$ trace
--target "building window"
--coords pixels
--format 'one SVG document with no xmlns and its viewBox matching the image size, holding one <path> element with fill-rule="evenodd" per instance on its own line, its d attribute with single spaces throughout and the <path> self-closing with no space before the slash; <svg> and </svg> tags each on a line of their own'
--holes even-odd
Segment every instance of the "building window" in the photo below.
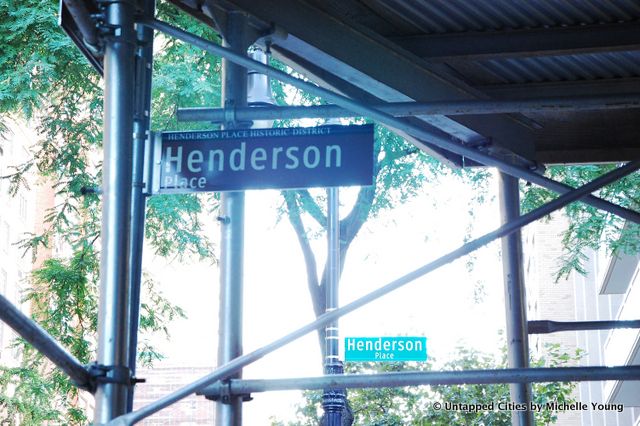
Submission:
<svg viewBox="0 0 640 426">
<path fill-rule="evenodd" d="M 16 306 L 20 306 L 22 297 L 22 292 L 23 284 L 25 280 L 25 274 L 22 270 L 18 270 L 17 273 L 17 278 L 15 288 L 15 300 Z"/>
<path fill-rule="evenodd" d="M 7 284 L 8 278 L 7 273 L 4 269 L 0 269 L 0 292 L 2 296 L 7 297 L 6 293 L 7 291 Z M 5 347 L 4 339 L 5 329 L 5 324 L 0 321 L 0 356 Z"/>
<path fill-rule="evenodd" d="M 9 225 L 6 221 L 2 223 L 2 227 L 0 229 L 0 244 L 2 251 L 6 252 L 9 250 L 10 242 L 10 230 Z"/>
<path fill-rule="evenodd" d="M 19 214 L 22 221 L 25 222 L 27 221 L 27 201 L 26 197 L 22 194 L 20 194 L 19 197 Z"/>
</svg>

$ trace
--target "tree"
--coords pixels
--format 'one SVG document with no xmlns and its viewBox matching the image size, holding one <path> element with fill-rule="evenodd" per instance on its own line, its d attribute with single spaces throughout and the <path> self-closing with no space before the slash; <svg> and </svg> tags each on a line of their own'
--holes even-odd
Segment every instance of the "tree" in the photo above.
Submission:
<svg viewBox="0 0 640 426">
<path fill-rule="evenodd" d="M 354 424 L 361 425 L 421 425 L 476 425 L 480 424 L 503 425 L 511 425 L 511 411 L 497 408 L 499 402 L 509 402 L 509 387 L 505 384 L 485 385 L 431 386 L 392 388 L 350 389 L 349 399 L 355 419 Z M 535 413 L 536 424 L 554 424 L 557 420 L 558 411 L 546 406 L 548 402 L 569 403 L 573 402 L 570 395 L 576 385 L 572 383 L 535 383 L 533 387 L 533 403 L 542 404 L 543 409 Z M 459 370 L 507 368 L 506 350 L 503 346 L 502 354 L 497 360 L 494 356 L 459 346 L 452 356 L 452 360 L 443 365 L 444 371 Z M 320 424 L 322 391 L 304 391 L 304 402 L 297 407 L 297 417 L 295 421 L 287 423 L 273 419 L 272 426 L 308 426 Z M 394 362 L 372 363 L 347 363 L 346 370 L 350 373 L 382 373 L 408 371 L 432 371 L 434 360 L 424 363 L 408 363 Z M 548 345 L 546 355 L 533 361 L 532 366 L 564 366 L 578 360 L 582 355 L 581 350 L 572 355 L 560 351 L 559 345 Z M 472 410 L 452 409 L 443 409 L 445 402 L 452 404 L 493 404 L 493 409 Z"/>
<path fill-rule="evenodd" d="M 478 198 L 482 197 L 488 174 L 485 169 L 451 169 L 435 158 L 430 156 L 382 126 L 375 126 L 375 132 L 373 186 L 360 187 L 349 211 L 339 222 L 340 232 L 340 274 L 343 271 L 349 248 L 366 221 L 382 212 L 415 196 L 418 191 L 426 192 L 425 182 L 437 186 L 439 180 L 445 176 L 454 175 L 467 181 L 478 189 Z M 305 261 L 307 285 L 316 317 L 324 313 L 326 309 L 325 293 L 327 284 L 328 265 L 326 263 L 320 274 L 316 255 L 313 251 L 311 241 L 327 231 L 326 192 L 318 190 L 283 191 L 285 213 L 296 234 Z M 324 329 L 317 331 L 321 354 L 324 350 Z"/>
<path fill-rule="evenodd" d="M 37 129 L 39 138 L 31 148 L 31 158 L 23 164 L 18 164 L 3 178 L 10 181 L 10 191 L 15 195 L 20 188 L 29 189 L 29 175 L 38 177 L 40 184 L 52 185 L 56 192 L 56 204 L 47 213 L 45 231 L 39 235 L 26 235 L 20 244 L 34 255 L 40 250 L 52 247 L 53 242 L 67 248 L 56 257 L 46 260 L 32 274 L 30 287 L 22 296 L 30 303 L 33 317 L 81 361 L 87 363 L 95 358 L 94 336 L 97 324 L 97 295 L 100 221 L 100 200 L 97 194 L 85 189 L 100 187 L 100 163 L 92 159 L 100 157 L 102 134 L 102 81 L 78 50 L 57 25 L 58 0 L 16 2 L 0 0 L 0 39 L 3 45 L 0 62 L 0 124 L 10 119 L 24 120 Z M 0 411 L 8 424 L 39 425 L 48 422 L 73 425 L 86 423 L 85 415 L 77 405 L 79 394 L 66 377 L 48 363 L 23 340 L 17 339 L 14 347 L 23 353 L 20 367 L 0 369 Z M 152 128 L 166 130 L 180 129 L 172 113 L 176 104 L 195 106 L 219 102 L 220 62 L 218 58 L 168 38 L 158 38 L 154 66 L 155 79 L 152 106 Z M 201 233 L 201 214 L 206 209 L 216 209 L 217 202 L 214 196 L 185 196 L 155 196 L 148 202 L 146 235 L 157 254 L 170 257 L 195 256 L 215 261 L 212 243 Z M 140 326 L 142 333 L 166 331 L 166 323 L 185 313 L 164 298 L 148 277 L 144 282 Z M 171 5 L 164 2 L 159 4 L 158 14 L 164 19 L 212 40 L 218 36 L 208 27 L 184 15 Z M 139 353 L 140 361 L 148 363 L 162 356 L 142 340 Z M 0 149 L 8 140 L 0 138 Z M 7 131 L 7 126 L 0 125 L 0 131 Z"/>
<path fill-rule="evenodd" d="M 563 234 L 562 243 L 565 252 L 558 265 L 557 280 L 567 276 L 573 271 L 585 275 L 584 263 L 587 259 L 586 250 L 604 248 L 612 255 L 637 253 L 640 249 L 640 225 L 629 223 L 614 215 L 579 202 L 570 204 L 564 210 L 569 219 L 569 227 Z M 638 211 L 640 207 L 640 174 L 636 172 L 603 188 L 597 193 L 599 197 L 628 208 Z M 546 176 L 574 187 L 581 186 L 618 166 L 612 164 L 595 165 L 553 166 L 546 169 Z M 540 187 L 525 185 L 522 188 L 524 194 L 522 203 L 524 212 L 529 211 L 557 197 L 555 193 Z"/>
</svg>

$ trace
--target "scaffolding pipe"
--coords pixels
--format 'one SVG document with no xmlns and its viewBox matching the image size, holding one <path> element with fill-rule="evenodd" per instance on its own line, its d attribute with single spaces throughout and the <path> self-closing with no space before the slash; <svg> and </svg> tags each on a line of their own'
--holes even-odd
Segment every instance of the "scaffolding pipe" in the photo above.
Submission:
<svg viewBox="0 0 640 426">
<path fill-rule="evenodd" d="M 221 56 L 247 68 L 259 71 L 269 76 L 302 89 L 323 98 L 327 101 L 354 112 L 361 116 L 367 117 L 393 128 L 405 132 L 430 144 L 465 157 L 490 167 L 494 167 L 512 176 L 524 179 L 532 183 L 562 194 L 576 189 L 570 186 L 542 176 L 527 168 L 508 163 L 489 154 L 459 143 L 450 135 L 442 131 L 428 129 L 395 117 L 359 102 L 297 78 L 286 73 L 255 61 L 214 43 L 156 19 L 142 19 L 140 23 L 200 48 L 213 54 Z M 615 214 L 629 221 L 640 224 L 640 213 L 614 204 L 589 194 L 587 194 L 582 201 L 595 207 Z"/>
<path fill-rule="evenodd" d="M 224 365 L 219 367 L 211 373 L 136 411 L 122 416 L 109 423 L 109 426 L 129 426 L 202 389 L 208 385 L 224 379 L 250 364 L 293 341 L 331 322 L 348 313 L 352 312 L 369 303 L 404 286 L 409 283 L 484 246 L 497 239 L 509 234 L 534 221 L 539 219 L 592 192 L 639 169 L 640 161 L 633 161 L 606 174 L 595 179 L 579 188 L 573 190 L 544 205 L 501 226 L 495 230 L 469 242 L 454 250 L 355 300 L 342 307 L 330 312 L 324 313 L 315 320 L 268 344 L 249 353 L 236 358 Z"/>
<path fill-rule="evenodd" d="M 545 382 L 568 382 L 614 380 L 640 380 L 640 366 L 615 366 L 611 367 L 593 366 L 586 367 L 525 368 L 451 371 L 418 371 L 372 374 L 351 374 L 336 376 L 309 377 L 278 379 L 255 379 L 233 380 L 224 384 L 217 382 L 198 393 L 207 397 L 214 397 L 228 391 L 232 394 L 244 394 L 275 391 L 353 388 L 380 388 L 431 385 L 472 385 Z"/>
<path fill-rule="evenodd" d="M 131 300 L 129 306 L 129 345 L 128 364 L 132 377 L 135 377 L 137 360 L 138 334 L 140 310 L 143 246 L 144 239 L 146 198 L 144 192 L 145 172 L 145 143 L 149 138 L 151 103 L 152 69 L 153 61 L 153 30 L 140 24 L 136 29 L 137 46 L 136 50 L 135 89 L 135 103 L 133 129 L 132 187 L 131 206 L 131 231 L 129 259 L 129 289 Z M 155 13 L 155 0 L 144 0 L 142 5 L 145 16 L 153 17 Z M 135 388 L 133 386 L 128 394 L 127 412 L 132 411 Z"/>
<path fill-rule="evenodd" d="M 220 288 L 218 334 L 218 356 L 217 363 L 220 367 L 243 354 L 243 300 L 245 193 L 242 191 L 222 192 L 220 212 L 221 237 L 220 262 Z M 246 69 L 224 58 L 222 64 L 222 82 L 223 104 L 228 105 L 237 105 L 243 107 L 247 105 L 247 93 L 248 85 Z M 248 24 L 246 15 L 240 12 L 229 12 L 227 16 L 224 44 L 238 54 L 245 55 L 250 44 Z M 242 396 L 217 399 L 215 422 L 217 426 L 238 426 L 242 424 Z M 239 128 L 238 122 L 234 120 L 225 122 L 225 129 Z M 238 369 L 231 378 L 240 378 L 242 370 Z"/>
<path fill-rule="evenodd" d="M 512 368 L 529 368 L 529 357 L 526 308 L 526 295 L 524 280 L 521 232 L 518 230 L 502 238 L 502 253 L 506 323 L 507 350 L 508 366 Z M 507 223 L 520 216 L 520 204 L 518 179 L 500 172 L 499 177 L 500 210 L 502 223 Z M 530 407 L 531 395 L 531 385 L 527 383 L 511 383 L 510 388 L 511 399 L 514 403 Z M 511 414 L 513 426 L 529 426 L 534 423 L 532 410 L 513 410 Z"/>
<path fill-rule="evenodd" d="M 505 100 L 480 100 L 388 103 L 369 105 L 374 109 L 396 117 L 402 117 L 432 115 L 445 115 L 449 116 L 515 113 L 533 113 L 640 108 L 640 93 L 636 94 L 539 98 L 515 101 Z M 231 110 L 220 108 L 197 107 L 193 108 L 178 108 L 177 113 L 177 121 L 194 122 L 200 121 L 218 123 L 224 122 L 225 118 L 232 114 L 240 121 L 315 118 L 333 118 L 358 116 L 359 114 L 335 105 L 319 105 L 317 106 L 281 106 L 265 107 L 258 110 L 247 108 L 235 108 Z"/>
<path fill-rule="evenodd" d="M 105 379 L 98 382 L 95 399 L 96 403 L 94 421 L 95 425 L 101 425 L 126 412 L 131 375 L 129 368 L 129 305 L 131 301 L 129 291 L 129 258 L 132 172 L 133 119 L 134 113 L 134 67 L 136 36 L 134 28 L 135 6 L 133 0 L 120 0 L 105 3 L 105 22 L 112 33 L 105 36 L 104 77 L 104 142 L 101 248 L 99 310 L 98 314 L 97 363 L 106 373 Z"/>
<path fill-rule="evenodd" d="M 543 334 L 567 331 L 607 330 L 608 329 L 619 329 L 640 328 L 640 320 L 612 320 L 590 321 L 564 322 L 544 320 L 528 321 L 528 334 Z"/>
<path fill-rule="evenodd" d="M 327 189 L 327 246 L 328 250 L 327 263 L 327 276 L 325 292 L 326 307 L 325 312 L 331 312 L 338 308 L 339 302 L 340 258 L 340 234 L 339 211 L 339 187 L 332 187 Z M 343 426 L 343 413 L 346 408 L 346 394 L 344 389 L 325 389 L 322 398 L 322 405 L 324 412 L 322 426 Z M 339 357 L 339 338 L 338 319 L 327 324 L 325 328 L 325 351 L 324 370 L 325 374 L 344 374 L 343 365 Z"/>
<path fill-rule="evenodd" d="M 92 378 L 86 367 L 63 347 L 45 330 L 33 320 L 23 313 L 6 298 L 0 294 L 0 319 L 4 322 L 67 375 L 78 388 L 92 392 L 94 391 L 92 384 Z"/>
</svg>

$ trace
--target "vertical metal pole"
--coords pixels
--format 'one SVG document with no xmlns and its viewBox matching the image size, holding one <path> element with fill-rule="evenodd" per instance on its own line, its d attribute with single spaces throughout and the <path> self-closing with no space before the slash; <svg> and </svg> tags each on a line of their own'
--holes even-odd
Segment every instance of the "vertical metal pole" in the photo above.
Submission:
<svg viewBox="0 0 640 426">
<path fill-rule="evenodd" d="M 218 365 L 223 365 L 242 354 L 243 280 L 244 238 L 244 211 L 245 195 L 242 191 L 222 193 L 220 214 L 221 231 L 220 286 L 219 331 Z M 247 70 L 227 60 L 223 60 L 223 101 L 225 106 L 234 105 L 242 108 L 247 105 Z M 245 55 L 249 46 L 247 20 L 246 16 L 239 12 L 229 12 L 227 20 L 227 30 L 225 34 L 225 44 L 238 53 Z M 233 395 L 216 402 L 216 425 L 221 426 L 238 426 L 242 424 L 242 396 Z M 226 127 L 237 126 L 237 123 L 227 123 Z M 231 378 L 241 378 L 240 372 Z"/>
<path fill-rule="evenodd" d="M 107 378 L 113 380 L 99 383 L 96 392 L 95 424 L 100 425 L 126 412 L 129 372 L 127 367 L 129 338 L 128 309 L 129 302 L 128 273 L 131 202 L 134 86 L 134 57 L 135 43 L 134 20 L 135 7 L 132 0 L 119 0 L 105 3 L 106 23 L 113 32 L 105 37 L 104 74 L 105 85 L 104 98 L 104 120 L 103 205 L 101 239 L 100 291 L 98 329 L 98 364 L 105 366 Z"/>
<path fill-rule="evenodd" d="M 337 187 L 327 188 L 328 202 L 328 224 L 327 233 L 328 253 L 327 268 L 328 272 L 326 292 L 326 313 L 335 310 L 339 304 L 339 288 L 338 290 L 340 275 L 340 238 L 339 215 L 339 190 Z M 326 326 L 325 353 L 325 360 L 326 364 L 332 364 L 339 359 L 339 345 L 338 322 L 337 320 Z"/>
<path fill-rule="evenodd" d="M 150 121 L 153 51 L 153 29 L 139 24 L 136 29 L 137 43 L 135 62 L 135 104 L 133 128 L 133 157 L 131 211 L 131 233 L 129 259 L 129 274 L 130 296 L 131 300 L 129 306 L 129 348 L 128 363 L 132 376 L 135 376 L 137 353 L 142 267 L 146 198 L 144 191 L 144 176 L 145 142 L 149 137 Z M 153 18 L 155 11 L 155 0 L 143 0 L 143 12 L 146 17 Z M 128 394 L 127 413 L 133 410 L 134 390 L 133 386 Z"/>
<path fill-rule="evenodd" d="M 501 239 L 504 278 L 508 363 L 510 368 L 529 368 L 529 357 L 526 308 L 526 297 L 524 281 L 521 232 L 519 230 Z M 501 219 L 503 224 L 520 217 L 520 207 L 518 179 L 500 172 L 499 176 L 500 186 L 500 199 Z M 511 401 L 529 406 L 531 399 L 531 385 L 524 383 L 510 384 Z M 527 410 L 525 411 L 512 411 L 512 424 L 518 426 L 528 426 L 533 424 L 533 411 Z"/>
<path fill-rule="evenodd" d="M 334 311 L 339 305 L 338 297 L 339 291 L 340 267 L 340 235 L 339 212 L 339 191 L 337 187 L 327 188 L 328 198 L 328 224 L 327 229 L 328 251 L 327 269 L 328 273 L 325 292 L 326 302 L 326 312 Z M 343 365 L 339 358 L 339 340 L 338 319 L 328 324 L 325 329 L 325 374 L 344 374 Z M 342 415 L 346 405 L 346 395 L 344 389 L 324 390 L 322 401 L 324 411 L 323 426 L 342 426 Z"/>
</svg>

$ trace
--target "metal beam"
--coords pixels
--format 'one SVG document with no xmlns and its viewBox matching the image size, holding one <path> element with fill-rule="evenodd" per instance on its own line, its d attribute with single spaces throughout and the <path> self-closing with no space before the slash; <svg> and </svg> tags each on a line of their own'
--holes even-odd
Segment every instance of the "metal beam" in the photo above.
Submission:
<svg viewBox="0 0 640 426">
<path fill-rule="evenodd" d="M 344 16 L 335 16 L 304 1 L 294 0 L 229 0 L 230 3 L 258 18 L 285 30 L 288 34 L 288 38 L 273 40 L 274 51 L 280 48 L 291 51 L 313 63 L 319 64 L 330 73 L 335 74 L 387 102 L 447 100 L 467 100 L 486 97 L 481 93 L 457 78 L 438 74 L 429 68 L 428 64 L 415 55 L 397 49 L 395 44 L 357 24 L 346 20 Z M 505 116 L 487 117 L 470 116 L 450 118 L 443 116 L 428 116 L 422 120 L 461 140 L 476 139 L 482 136 L 491 136 L 496 149 L 507 150 L 523 158 L 534 159 L 534 144 L 533 135 L 529 129 L 510 117 Z"/>
<path fill-rule="evenodd" d="M 257 379 L 246 380 L 233 380 L 224 384 L 217 382 L 198 393 L 207 397 L 214 397 L 224 392 L 235 394 L 242 394 L 274 391 L 353 388 L 380 388 L 431 385 L 477 385 L 503 383 L 566 382 L 614 380 L 640 380 L 640 366 L 615 366 L 609 367 L 594 366 L 586 367 L 534 368 L 502 369 L 451 371 L 415 371 L 373 374 L 350 374 L 350 375 L 261 380 Z"/>
<path fill-rule="evenodd" d="M 2 295 L 0 295 L 0 319 L 4 322 L 67 375 L 78 388 L 92 392 L 94 391 L 92 377 L 85 366 L 56 341 L 52 336 L 33 320 L 24 314 L 7 299 Z"/>
<path fill-rule="evenodd" d="M 144 241 L 146 198 L 144 192 L 145 172 L 145 143 L 149 138 L 151 103 L 152 73 L 153 57 L 153 30 L 140 24 L 136 29 L 137 43 L 135 61 L 136 67 L 135 74 L 135 101 L 133 131 L 132 179 L 130 248 L 129 257 L 129 285 L 130 301 L 128 314 L 129 318 L 129 330 L 128 365 L 132 376 L 135 376 L 137 360 L 138 334 L 139 324 L 142 272 L 142 262 Z M 155 0 L 144 0 L 142 4 L 144 16 L 151 17 L 155 16 Z M 133 386 L 128 394 L 127 413 L 133 410 L 134 390 Z"/>
<path fill-rule="evenodd" d="M 583 96 L 555 98 L 537 98 L 519 101 L 483 100 L 427 102 L 409 102 L 376 104 L 369 107 L 397 117 L 428 115 L 449 115 L 488 114 L 575 111 L 623 109 L 640 108 L 640 92 L 622 95 Z M 334 105 L 319 105 L 317 106 L 284 106 L 262 107 L 258 109 L 248 107 L 244 108 L 234 107 L 230 109 L 201 107 L 181 108 L 177 110 L 177 121 L 203 121 L 217 123 L 224 122 L 230 115 L 241 121 L 313 118 L 332 118 L 358 116 L 356 113 Z"/>
<path fill-rule="evenodd" d="M 484 246 L 497 239 L 507 235 L 534 221 L 539 219 L 597 189 L 625 176 L 640 168 L 640 161 L 631 162 L 604 175 L 581 187 L 561 196 L 539 208 L 527 213 L 489 233 L 471 241 L 427 264 L 333 311 L 322 314 L 315 320 L 280 338 L 267 345 L 237 358 L 218 368 L 211 373 L 180 389 L 134 412 L 121 416 L 109 423 L 109 426 L 131 425 L 194 393 L 219 380 L 223 380 L 248 365 L 293 341 L 369 303 L 406 285 L 411 282 Z"/>
<path fill-rule="evenodd" d="M 96 26 L 90 15 L 98 13 L 97 6 L 92 2 L 75 0 L 69 1 L 60 1 L 59 16 L 59 24 L 64 31 L 99 74 L 103 75 L 104 68 L 102 47 Z"/>
<path fill-rule="evenodd" d="M 93 49 L 97 50 L 99 42 L 98 31 L 95 23 L 87 6 L 87 2 L 79 0 L 63 0 L 79 30 L 83 38 L 83 42 Z"/>
<path fill-rule="evenodd" d="M 494 99 L 517 101 L 524 101 L 534 99 L 541 97 L 560 97 L 605 96 L 626 95 L 632 93 L 637 93 L 640 86 L 640 78 L 636 77 L 623 78 L 596 80 L 553 82 L 510 84 L 479 85 L 474 87 Z"/>
<path fill-rule="evenodd" d="M 528 321 L 528 334 L 542 334 L 566 331 L 606 330 L 613 329 L 640 328 L 640 320 L 613 320 L 591 321 L 563 322 L 544 320 Z"/>
<path fill-rule="evenodd" d="M 129 268 L 131 197 L 132 191 L 132 160 L 134 101 L 134 69 L 136 36 L 134 28 L 135 6 L 133 0 L 120 0 L 105 3 L 106 29 L 112 32 L 105 37 L 104 74 L 104 149 L 102 195 L 103 206 L 102 210 L 100 284 L 98 323 L 98 348 L 97 363 L 107 371 L 107 379 L 98 383 L 94 421 L 95 425 L 102 425 L 127 411 L 127 396 L 130 384 L 129 355 Z"/>
<path fill-rule="evenodd" d="M 390 38 L 394 43 L 420 57 L 431 60 L 446 61 L 452 59 L 479 60 L 500 57 L 527 57 L 543 55 L 561 55 L 631 50 L 640 49 L 640 26 L 636 21 L 626 23 L 602 24 L 566 27 L 494 31 L 468 32 L 449 34 L 419 35 L 406 37 Z"/>
<path fill-rule="evenodd" d="M 371 94 L 364 88 L 359 87 L 326 70 L 317 64 L 305 58 L 283 49 L 279 47 L 272 47 L 273 56 L 282 62 L 294 67 L 294 69 L 299 70 L 309 79 L 322 87 L 363 103 L 372 104 L 379 104 L 381 99 Z M 389 129 L 430 155 L 453 167 L 462 167 L 465 163 L 465 159 L 459 155 L 442 149 L 429 143 L 428 141 L 420 140 L 400 130 L 387 126 Z M 418 118 L 408 118 L 404 119 L 410 121 L 414 124 L 422 127 L 439 131 L 437 128 L 429 124 Z M 482 138 L 482 135 L 476 135 L 477 139 L 473 143 Z"/>
<path fill-rule="evenodd" d="M 640 158 L 640 145 L 636 148 L 629 147 L 623 148 L 614 148 L 584 149 L 576 150 L 572 147 L 571 155 L 567 155 L 567 149 L 556 149 L 548 148 L 542 149 L 537 152 L 537 159 L 542 163 L 549 165 L 559 164 L 566 165 L 567 163 L 584 164 L 592 164 L 594 158 L 598 158 L 601 163 L 618 163 L 626 161 L 629 158 Z"/>
<path fill-rule="evenodd" d="M 220 55 L 248 68 L 253 69 L 322 97 L 326 100 L 340 106 L 353 111 L 362 116 L 368 117 L 383 124 L 407 133 L 441 148 L 461 155 L 485 165 L 497 168 L 506 173 L 560 193 L 564 193 L 575 190 L 571 186 L 544 177 L 525 167 L 521 167 L 499 159 L 487 153 L 458 142 L 447 134 L 433 129 L 427 129 L 416 125 L 403 119 L 397 118 L 325 89 L 235 53 L 207 40 L 179 29 L 171 25 L 158 20 L 143 19 L 141 23 L 191 44 L 214 54 Z M 618 215 L 623 218 L 636 223 L 640 223 L 640 213 L 616 205 L 591 195 L 586 195 L 582 201 L 593 206 Z"/>
</svg>

